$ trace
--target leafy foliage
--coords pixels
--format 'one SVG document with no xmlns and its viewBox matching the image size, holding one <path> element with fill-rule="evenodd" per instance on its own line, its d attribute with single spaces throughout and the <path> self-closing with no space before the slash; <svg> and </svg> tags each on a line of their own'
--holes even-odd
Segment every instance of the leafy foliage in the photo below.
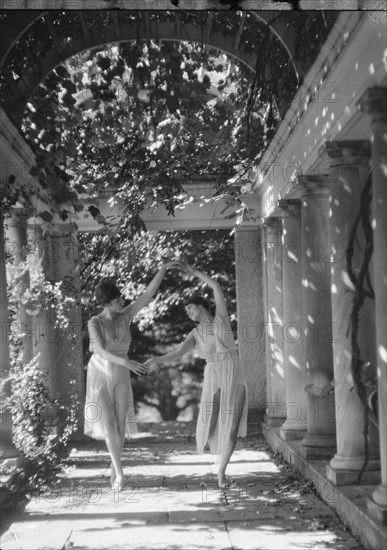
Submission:
<svg viewBox="0 0 387 550">
<path fill-rule="evenodd" d="M 34 487 L 44 486 L 54 479 L 55 475 L 60 472 L 63 458 L 67 456 L 69 451 L 66 447 L 70 436 L 74 432 L 76 424 L 75 409 L 63 404 L 57 399 L 50 397 L 47 387 L 46 378 L 39 365 L 39 357 L 35 356 L 29 363 L 25 364 L 19 360 L 13 364 L 12 373 L 12 394 L 8 401 L 8 406 L 12 415 L 13 425 L 13 437 L 15 445 L 24 454 L 23 472 L 29 484 Z"/>
<path fill-rule="evenodd" d="M 24 475 L 32 486 L 41 486 L 50 480 L 60 471 L 62 460 L 67 454 L 66 446 L 71 435 L 77 429 L 77 416 L 79 405 L 75 391 L 70 400 L 63 404 L 59 397 L 52 394 L 48 380 L 48 368 L 42 368 L 37 354 L 28 364 L 23 361 L 21 352 L 23 336 L 19 327 L 17 312 L 20 307 L 24 307 L 28 315 L 35 319 L 42 309 L 53 314 L 54 323 L 53 328 L 61 338 L 63 344 L 72 347 L 71 325 L 71 311 L 76 301 L 68 292 L 71 287 L 68 281 L 53 284 L 47 280 L 40 261 L 35 253 L 28 253 L 25 260 L 16 264 L 9 263 L 9 272 L 11 276 L 9 287 L 9 301 L 11 317 L 10 338 L 11 364 L 11 395 L 8 400 L 8 405 L 12 415 L 14 443 L 23 454 L 25 458 L 23 466 Z M 28 271 L 30 285 L 26 286 L 23 276 Z"/>
<path fill-rule="evenodd" d="M 84 202 L 104 192 L 112 193 L 111 207 L 118 203 L 124 207 L 117 229 L 128 234 L 143 228 L 140 214 L 144 208 L 163 204 L 170 214 L 184 200 L 185 194 L 179 183 L 195 175 L 219 174 L 221 183 L 241 170 L 247 183 L 252 160 L 256 161 L 267 144 L 267 132 L 272 132 L 280 119 L 275 110 L 275 98 L 256 92 L 253 100 L 250 95 L 251 74 L 242 64 L 232 61 L 220 52 L 186 42 L 149 42 L 112 45 L 101 51 L 78 54 L 56 68 L 41 84 L 28 104 L 23 125 L 26 136 L 38 152 L 36 174 L 44 191 L 50 189 L 51 197 L 61 218 L 76 223 L 76 212 L 82 210 Z M 231 186 L 230 196 L 238 195 L 232 188 L 240 189 L 242 180 Z M 39 213 L 41 217 L 50 217 L 48 210 Z M 89 212 L 98 217 L 98 209 Z"/>
</svg>

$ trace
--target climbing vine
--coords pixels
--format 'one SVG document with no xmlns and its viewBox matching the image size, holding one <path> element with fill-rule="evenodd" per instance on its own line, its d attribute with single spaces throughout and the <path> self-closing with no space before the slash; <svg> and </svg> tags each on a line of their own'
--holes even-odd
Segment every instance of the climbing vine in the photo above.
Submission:
<svg viewBox="0 0 387 550">
<path fill-rule="evenodd" d="M 364 462 L 359 474 L 360 481 L 369 461 L 369 433 L 370 421 L 378 428 L 378 419 L 376 413 L 369 405 L 369 390 L 375 390 L 375 376 L 369 376 L 371 365 L 361 357 L 361 352 L 358 340 L 360 316 L 360 312 L 366 298 L 375 299 L 370 276 L 370 264 L 373 252 L 373 235 L 370 217 L 370 207 L 372 199 L 372 173 L 370 173 L 362 191 L 360 199 L 360 209 L 355 219 L 350 233 L 346 255 L 347 272 L 354 288 L 354 294 L 349 328 L 350 332 L 352 353 L 351 358 L 351 372 L 355 388 L 362 405 L 364 426 L 363 430 L 364 444 Z M 355 270 L 353 262 L 358 229 L 361 224 L 365 238 L 365 242 L 360 267 Z"/>
<path fill-rule="evenodd" d="M 48 281 L 36 253 L 28 253 L 25 260 L 14 264 L 9 260 L 8 267 L 10 278 L 8 287 L 9 293 L 9 308 L 11 316 L 10 333 L 11 371 L 11 395 L 6 402 L 12 415 L 14 444 L 23 453 L 24 461 L 19 473 L 29 486 L 40 487 L 51 481 L 60 470 L 64 458 L 69 452 L 67 445 L 70 437 L 77 428 L 77 421 L 79 405 L 75 382 L 76 372 L 70 382 L 73 388 L 70 398 L 65 402 L 50 390 L 48 379 L 48 365 L 42 365 L 38 354 L 29 361 L 24 361 L 22 353 L 23 335 L 18 319 L 18 310 L 22 306 L 40 331 L 37 315 L 43 310 L 48 315 L 52 314 L 53 324 L 49 327 L 69 350 L 73 349 L 72 320 L 72 312 L 76 303 L 71 290 L 71 281 L 66 281 L 55 283 Z M 25 285 L 23 277 L 28 271 L 29 277 L 29 286 Z"/>
</svg>

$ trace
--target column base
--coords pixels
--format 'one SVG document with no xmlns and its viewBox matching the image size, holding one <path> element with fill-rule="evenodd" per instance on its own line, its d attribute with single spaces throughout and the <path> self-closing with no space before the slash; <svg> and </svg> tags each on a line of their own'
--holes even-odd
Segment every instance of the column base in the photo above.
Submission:
<svg viewBox="0 0 387 550">
<path fill-rule="evenodd" d="M 280 437 L 285 441 L 300 440 L 304 439 L 307 431 L 306 425 L 302 427 L 295 428 L 294 424 L 290 424 L 286 422 L 281 426 L 280 433 Z"/>
<path fill-rule="evenodd" d="M 264 419 L 264 423 L 268 428 L 271 427 L 281 427 L 283 424 L 285 420 L 285 418 L 283 417 L 273 417 L 266 414 L 265 413 Z"/>
<path fill-rule="evenodd" d="M 359 483 L 359 474 L 360 470 L 348 470 L 334 469 L 331 465 L 327 465 L 326 470 L 326 475 L 329 481 L 330 481 L 336 485 L 351 485 Z M 361 477 L 360 482 L 375 483 L 380 482 L 381 476 L 380 470 L 365 470 Z"/>
<path fill-rule="evenodd" d="M 378 522 L 384 524 L 382 525 L 387 525 L 387 506 L 385 507 L 381 506 L 376 503 L 371 499 L 367 499 L 367 510 L 369 514 L 372 518 Z"/>
<path fill-rule="evenodd" d="M 327 434 L 327 435 L 315 433 L 307 433 L 302 442 L 303 447 L 319 447 L 323 448 L 325 447 L 334 448 L 334 454 L 337 452 L 336 439 L 335 435 Z"/>
<path fill-rule="evenodd" d="M 307 434 L 302 441 L 299 450 L 300 455 L 306 458 L 327 458 L 331 457 L 335 454 L 337 450 L 336 445 L 336 441 L 335 437 L 315 434 Z"/>
<path fill-rule="evenodd" d="M 384 482 L 377 487 L 373 494 L 373 499 L 377 505 L 381 506 L 383 508 L 387 508 L 387 486 Z"/>
</svg>

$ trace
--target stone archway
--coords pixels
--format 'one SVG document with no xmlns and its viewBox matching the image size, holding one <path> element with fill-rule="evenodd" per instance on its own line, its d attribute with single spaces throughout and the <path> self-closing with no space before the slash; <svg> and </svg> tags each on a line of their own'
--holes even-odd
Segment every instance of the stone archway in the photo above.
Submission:
<svg viewBox="0 0 387 550">
<path fill-rule="evenodd" d="M 163 41 L 188 41 L 216 48 L 238 59 L 254 72 L 263 63 L 259 53 L 264 43 L 270 52 L 279 51 L 276 55 L 270 53 L 261 78 L 278 78 L 278 89 L 288 90 L 289 94 L 282 93 L 278 107 L 283 115 L 289 103 L 289 96 L 296 91 L 313 59 L 317 48 L 326 35 L 333 21 L 327 23 L 323 12 L 311 15 L 306 12 L 286 12 L 286 18 L 274 11 L 218 12 L 206 11 L 200 12 L 166 11 L 160 10 L 117 11 L 99 10 L 18 12 L 2 13 L 1 30 L 1 52 L 0 62 L 2 95 L 1 100 L 3 107 L 16 125 L 20 125 L 26 103 L 36 87 L 50 71 L 66 59 L 85 50 L 99 48 L 111 43 L 153 39 Z M 298 37 L 311 28 L 315 28 L 317 39 L 316 45 L 308 45 L 309 51 L 299 52 Z M 277 64 L 282 66 L 280 73 Z"/>
</svg>

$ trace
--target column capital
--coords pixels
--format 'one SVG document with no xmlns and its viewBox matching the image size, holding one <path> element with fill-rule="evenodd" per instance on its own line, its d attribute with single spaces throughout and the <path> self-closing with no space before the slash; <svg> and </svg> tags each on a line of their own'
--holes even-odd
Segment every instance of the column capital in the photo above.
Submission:
<svg viewBox="0 0 387 550">
<path fill-rule="evenodd" d="M 280 199 L 278 202 L 278 206 L 282 211 L 282 217 L 299 217 L 301 214 L 301 203 L 300 199 Z"/>
<path fill-rule="evenodd" d="M 282 218 L 279 216 L 268 216 L 270 217 L 263 218 L 263 220 L 262 227 L 265 228 L 273 228 L 273 229 L 280 225 L 281 221 Z"/>
<path fill-rule="evenodd" d="M 311 196 L 315 198 L 323 198 L 329 196 L 329 186 L 330 180 L 329 176 L 325 175 L 300 175 L 298 178 L 298 182 L 301 186 L 302 192 L 302 198 L 306 197 Z"/>
<path fill-rule="evenodd" d="M 358 103 L 361 110 L 371 115 L 373 122 L 380 121 L 387 122 L 387 87 L 383 86 L 376 86 L 367 89 L 361 97 Z"/>
<path fill-rule="evenodd" d="M 8 227 L 16 227 L 20 226 L 25 227 L 27 226 L 27 222 L 31 215 L 31 213 L 28 209 L 21 207 L 12 207 L 8 213 L 6 218 L 6 222 Z"/>
<path fill-rule="evenodd" d="M 333 160 L 333 166 L 348 165 L 362 165 L 369 164 L 371 157 L 372 150 L 370 141 L 366 140 L 354 140 L 346 141 L 333 140 L 325 142 L 325 148 L 326 152 Z"/>
</svg>

